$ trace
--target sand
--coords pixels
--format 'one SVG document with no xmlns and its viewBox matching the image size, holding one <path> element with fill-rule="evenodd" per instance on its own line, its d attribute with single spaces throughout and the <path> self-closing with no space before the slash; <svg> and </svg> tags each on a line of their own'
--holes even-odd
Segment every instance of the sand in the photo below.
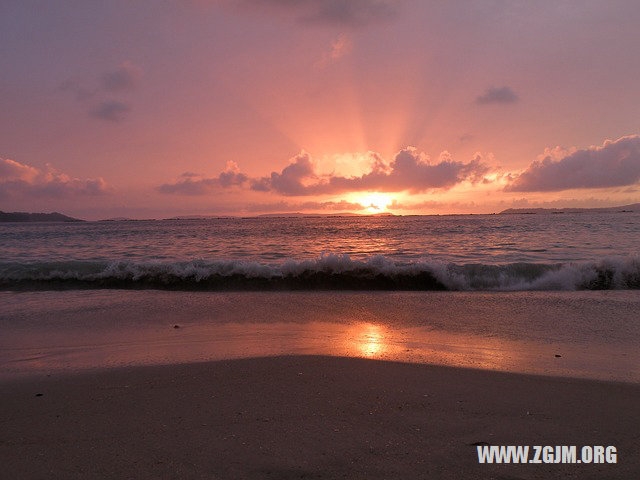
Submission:
<svg viewBox="0 0 640 480">
<path fill-rule="evenodd" d="M 640 385 L 523 375 L 425 365 L 318 356 L 287 356 L 150 367 L 135 367 L 5 381 L 0 384 L 0 477 L 10 479 L 73 479 L 80 478 L 137 479 L 528 479 L 566 478 L 587 479 L 640 479 Z M 478 465 L 475 442 L 504 445 L 616 445 L 619 463 L 599 465 Z"/>
</svg>

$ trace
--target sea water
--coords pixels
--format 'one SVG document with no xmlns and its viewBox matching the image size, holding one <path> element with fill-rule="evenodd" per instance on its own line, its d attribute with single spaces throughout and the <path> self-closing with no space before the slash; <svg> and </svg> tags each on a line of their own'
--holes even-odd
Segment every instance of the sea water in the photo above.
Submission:
<svg viewBox="0 0 640 480">
<path fill-rule="evenodd" d="M 640 381 L 640 263 L 638 259 L 640 215 L 619 212 L 615 214 L 518 215 L 406 217 L 234 218 L 213 219 L 0 225 L 0 376 L 55 374 L 86 369 L 213 360 L 270 355 L 309 354 L 338 355 L 550 375 L 634 382 Z"/>
<path fill-rule="evenodd" d="M 640 213 L 607 213 L 378 217 L 269 217 L 144 221 L 113 221 L 74 223 L 0 224 L 0 288 L 155 288 L 221 290 L 315 289 L 406 290 L 531 290 L 640 289 Z"/>
</svg>

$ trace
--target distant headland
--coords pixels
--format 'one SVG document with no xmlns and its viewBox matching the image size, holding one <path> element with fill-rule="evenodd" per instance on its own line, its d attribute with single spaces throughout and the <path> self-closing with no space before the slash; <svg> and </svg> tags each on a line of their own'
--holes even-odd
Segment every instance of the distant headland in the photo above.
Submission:
<svg viewBox="0 0 640 480">
<path fill-rule="evenodd" d="M 67 216 L 57 212 L 47 213 L 10 212 L 6 212 L 0 211 L 0 222 L 83 222 L 84 220 L 79 219 Z"/>
<path fill-rule="evenodd" d="M 640 212 L 640 203 L 635 203 L 633 204 L 613 207 L 595 208 L 512 208 L 501 211 L 499 214 L 549 214 L 572 213 L 621 213 Z"/>
</svg>

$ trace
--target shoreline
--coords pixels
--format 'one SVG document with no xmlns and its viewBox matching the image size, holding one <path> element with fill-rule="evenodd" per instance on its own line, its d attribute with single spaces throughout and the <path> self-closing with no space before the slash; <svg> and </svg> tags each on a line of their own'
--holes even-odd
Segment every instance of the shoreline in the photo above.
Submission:
<svg viewBox="0 0 640 480">
<path fill-rule="evenodd" d="M 452 292 L 413 293 L 409 292 L 292 292 L 224 293 L 95 290 L 83 292 L 48 292 L 0 293 L 0 323 L 4 331 L 0 339 L 0 378 L 34 373 L 51 374 L 104 367 L 171 364 L 284 355 L 321 355 L 356 357 L 555 376 L 589 378 L 640 383 L 640 354 L 637 348 L 640 331 L 636 313 L 640 307 L 640 298 L 631 292 L 478 293 Z"/>
<path fill-rule="evenodd" d="M 640 400 L 640 385 L 353 358 L 317 356 L 281 356 L 159 366 L 129 367 L 100 371 L 1 381 L 0 456 L 7 478 L 156 478 L 289 479 L 298 478 L 568 478 L 638 478 L 640 458 L 635 454 L 640 421 L 633 413 Z M 618 449 L 618 464 L 588 465 L 541 464 L 537 465 L 478 465 L 475 445 L 479 442 L 497 445 L 613 445 Z"/>
</svg>

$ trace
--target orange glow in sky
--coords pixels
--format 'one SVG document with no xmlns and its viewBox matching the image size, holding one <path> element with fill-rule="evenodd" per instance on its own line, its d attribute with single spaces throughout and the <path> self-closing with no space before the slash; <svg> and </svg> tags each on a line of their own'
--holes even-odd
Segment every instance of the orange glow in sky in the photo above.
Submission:
<svg viewBox="0 0 640 480">
<path fill-rule="evenodd" d="M 640 42 L 640 5 L 636 2 L 582 2 L 567 8 L 563 2 L 473 2 L 411 2 L 391 0 L 344 2 L 345 8 L 327 8 L 323 1 L 157 2 L 142 0 L 135 2 L 85 2 L 32 9 L 26 2 L 9 2 L 0 16 L 6 67 L 0 80 L 0 198 L 7 211 L 59 211 L 85 219 L 128 218 L 163 218 L 182 215 L 250 215 L 287 212 L 376 214 L 493 213 L 509 208 L 614 206 L 640 202 L 640 133 L 637 122 L 640 64 L 629 56 Z"/>
<path fill-rule="evenodd" d="M 356 202 L 365 207 L 367 213 L 382 213 L 388 211 L 387 208 L 392 202 L 392 194 L 373 192 L 375 193 L 354 194 L 352 197 L 352 201 Z"/>
</svg>

